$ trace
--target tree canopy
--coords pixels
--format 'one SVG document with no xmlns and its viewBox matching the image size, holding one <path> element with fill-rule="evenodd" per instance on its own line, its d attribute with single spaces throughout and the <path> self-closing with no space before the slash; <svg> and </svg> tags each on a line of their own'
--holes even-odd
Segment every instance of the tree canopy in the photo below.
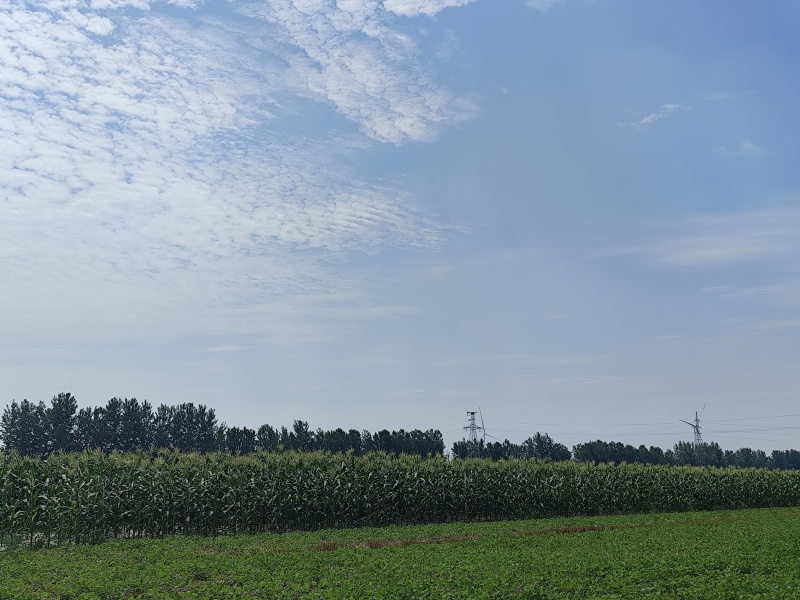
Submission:
<svg viewBox="0 0 800 600">
<path fill-rule="evenodd" d="M 53 453 L 98 449 L 104 452 L 167 449 L 201 453 L 216 451 L 245 455 L 253 452 L 316 451 L 362 454 L 378 451 L 393 455 L 443 456 L 445 449 L 442 433 L 434 429 L 359 431 L 355 429 L 312 430 L 307 421 L 295 420 L 290 428 L 264 424 L 256 429 L 220 424 L 213 408 L 189 403 L 153 406 L 147 401 L 140 402 L 135 398 L 111 398 L 104 406 L 79 408 L 76 398 L 71 393 L 59 393 L 49 402 L 14 401 L 5 408 L 0 419 L 0 438 L 5 452 L 15 452 L 27 456 L 47 457 Z M 571 451 L 545 433 L 538 432 L 518 445 L 507 440 L 491 442 L 460 440 L 452 445 L 452 457 L 462 459 L 474 457 L 496 460 L 525 459 L 603 463 L 630 463 L 724 467 L 728 466 L 800 470 L 800 450 L 775 450 L 771 454 L 745 447 L 737 450 L 724 450 L 715 442 L 697 445 L 682 440 L 666 451 L 653 445 L 649 447 L 597 440 L 575 445 Z"/>
<path fill-rule="evenodd" d="M 105 406 L 78 408 L 77 400 L 67 392 L 53 397 L 49 405 L 43 402 L 15 401 L 6 407 L 0 420 L 0 438 L 6 451 L 15 451 L 23 455 L 46 457 L 57 451 L 66 452 L 99 449 L 107 453 L 154 449 L 171 449 L 194 452 L 221 451 L 244 455 L 257 451 L 315 451 L 367 453 L 373 451 L 382 451 L 390 454 L 443 455 L 445 449 L 442 434 L 437 430 L 390 431 L 385 429 L 377 432 L 337 429 L 328 431 L 310 429 L 308 422 L 295 419 L 291 429 L 284 427 L 278 429 L 266 424 L 256 429 L 245 427 L 231 427 L 218 422 L 214 409 L 191 403 L 172 405 L 161 404 L 154 410 L 149 401 L 140 402 L 135 398 L 111 398 Z"/>
</svg>

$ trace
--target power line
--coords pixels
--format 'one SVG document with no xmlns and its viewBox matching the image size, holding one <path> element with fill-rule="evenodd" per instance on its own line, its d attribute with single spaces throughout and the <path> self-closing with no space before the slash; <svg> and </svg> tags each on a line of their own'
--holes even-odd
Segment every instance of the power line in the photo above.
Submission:
<svg viewBox="0 0 800 600">
<path fill-rule="evenodd" d="M 669 406 L 665 405 L 646 407 L 638 407 L 619 409 L 615 409 L 607 408 L 595 410 L 582 410 L 554 411 L 550 414 L 587 414 L 602 413 L 643 411 L 660 410 L 664 411 L 693 405 L 689 404 L 670 404 Z M 711 406 L 732 404 L 755 403 L 766 402 L 774 400 L 789 399 L 800 399 L 800 394 L 790 394 L 792 395 L 771 396 L 741 400 L 715 400 L 706 403 Z M 527 424 L 533 424 L 517 421 L 503 421 L 504 423 Z M 768 419 L 773 417 L 764 417 Z"/>
<path fill-rule="evenodd" d="M 756 441 L 778 443 L 785 443 L 787 440 L 780 440 L 769 438 L 755 438 L 735 436 L 720 436 L 714 435 L 715 439 L 726 439 L 741 440 Z"/>
<path fill-rule="evenodd" d="M 760 398 L 748 400 L 723 401 L 714 401 L 707 403 L 712 405 L 721 404 L 735 404 L 739 403 L 760 402 L 782 399 L 793 399 L 800 398 L 800 394 L 792 394 L 794 395 L 778 396 Z"/>
<path fill-rule="evenodd" d="M 515 421 L 487 421 L 493 423 L 524 425 L 549 426 L 583 427 L 602 427 L 625 426 L 640 426 L 663 425 L 671 425 L 675 423 L 673 422 L 634 423 L 595 424 L 585 424 L 563 423 L 538 423 Z"/>
<path fill-rule="evenodd" d="M 635 432 L 620 432 L 612 433 L 606 432 L 602 435 L 624 437 L 625 436 L 640 436 L 644 435 L 665 436 L 680 436 L 683 430 L 674 430 L 667 432 L 659 432 L 655 431 L 647 432 L 643 432 L 639 431 Z M 531 435 L 534 433 L 530 430 L 518 430 L 496 429 L 492 429 L 495 431 L 510 433 L 515 433 Z M 574 432 L 567 432 L 551 431 L 547 434 L 556 435 L 566 435 L 573 436 L 577 434 Z"/>
<path fill-rule="evenodd" d="M 773 430 L 800 429 L 800 425 L 763 425 L 761 426 L 756 426 L 750 427 L 746 430 L 736 429 L 731 430 L 729 429 L 725 429 L 725 426 L 721 426 L 724 428 L 720 431 L 737 431 L 758 430 L 762 430 L 766 431 Z M 736 427 L 736 425 L 732 425 L 730 426 Z"/>
<path fill-rule="evenodd" d="M 655 426 L 672 425 L 673 422 L 624 423 L 599 424 L 599 423 L 590 424 L 568 423 L 539 423 L 516 421 L 498 421 L 488 421 L 491 423 L 496 423 L 522 425 L 534 425 L 538 427 L 583 427 L 600 428 L 626 426 Z M 800 416 L 800 412 L 791 414 L 773 415 L 754 417 L 747 417 L 731 419 L 708 420 L 704 422 L 713 424 L 722 423 L 735 422 L 795 417 Z M 777 428 L 786 429 L 800 429 L 800 426 L 776 426 Z M 525 433 L 525 431 L 515 430 L 499 429 L 499 431 L 503 431 L 519 433 Z M 693 423 L 687 423 L 693 426 Z"/>
<path fill-rule="evenodd" d="M 496 432 L 532 436 L 533 430 L 527 428 L 558 428 L 548 432 L 552 435 L 573 437 L 577 435 L 596 436 L 628 439 L 633 437 L 670 438 L 683 437 L 681 431 L 675 429 L 675 422 L 589 423 L 561 422 L 536 422 L 497 420 L 487 421 Z M 705 421 L 706 425 L 701 428 L 700 421 L 701 414 L 696 413 L 693 422 L 678 419 L 692 427 L 695 447 L 699 447 L 703 442 L 702 430 L 713 438 L 760 441 L 781 444 L 800 439 L 794 432 L 800 429 L 800 425 L 782 424 L 770 424 L 769 420 L 800 417 L 800 413 L 794 413 L 720 419 Z M 664 412 L 673 410 L 677 405 L 663 406 L 664 405 L 626 409 L 605 409 L 582 411 L 573 410 L 565 411 L 556 411 L 550 414 L 606 414 L 618 412 L 657 410 Z M 718 400 L 707 403 L 707 405 L 730 405 L 800 398 L 800 394 L 770 396 L 745 400 Z M 499 437 L 487 433 L 483 420 L 480 428 L 473 420 L 475 436 L 477 440 L 477 432 L 482 430 L 484 442 L 487 437 L 501 442 Z M 526 427 L 524 430 L 495 428 L 494 424 L 500 425 L 507 424 Z M 647 428 L 642 430 L 619 432 L 620 427 L 633 428 Z M 770 438 L 753 438 L 747 436 L 767 433 Z M 598 430 L 596 434 L 587 432 L 586 428 Z M 472 427 L 468 426 L 460 429 L 470 431 Z M 745 433 L 745 437 L 730 435 Z M 607 431 L 615 428 L 617 432 Z M 471 413 L 474 420 L 476 413 Z"/>
<path fill-rule="evenodd" d="M 563 430 L 547 430 L 550 435 L 565 435 L 569 436 L 584 435 L 591 437 L 596 435 L 607 436 L 632 436 L 655 435 L 681 435 L 680 430 L 672 429 L 673 423 L 654 424 L 652 425 L 665 426 L 670 426 L 670 431 L 662 431 L 658 429 L 639 430 L 632 432 L 611 432 L 604 430 L 597 433 Z M 793 431 L 800 430 L 800 425 L 794 426 L 768 426 L 730 429 L 724 428 L 702 427 L 706 432 L 714 435 L 728 433 L 751 433 L 764 432 Z M 534 433 L 532 429 L 521 430 L 517 429 L 493 428 L 494 431 L 515 434 L 526 434 L 530 435 Z M 636 424 L 617 424 L 596 425 L 599 428 L 616 427 Z M 646 424 L 637 424 L 641 427 Z"/>
<path fill-rule="evenodd" d="M 769 434 L 773 436 L 789 439 L 798 439 L 797 434 L 782 433 L 778 433 L 768 429 L 766 430 L 752 429 L 754 430 L 712 430 L 709 432 L 715 436 L 733 434 Z"/>
<path fill-rule="evenodd" d="M 757 420 L 793 417 L 800 416 L 800 413 L 794 413 L 796 414 L 778 415 L 767 416 L 751 417 L 747 417 L 731 419 L 712 420 L 706 421 L 708 423 L 713 423 L 732 422 L 736 421 Z"/>
</svg>

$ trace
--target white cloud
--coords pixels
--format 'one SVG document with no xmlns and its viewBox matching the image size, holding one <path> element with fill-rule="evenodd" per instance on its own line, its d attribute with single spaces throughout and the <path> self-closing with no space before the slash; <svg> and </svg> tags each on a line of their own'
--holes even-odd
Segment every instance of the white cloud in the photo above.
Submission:
<svg viewBox="0 0 800 600">
<path fill-rule="evenodd" d="M 470 118 L 476 113 L 476 105 L 467 98 L 455 94 L 435 82 L 432 73 L 422 64 L 419 48 L 405 32 L 392 30 L 387 13 L 381 11 L 377 0 L 366 2 L 336 2 L 332 0 L 309 0 L 301 5 L 289 0 L 277 0 L 267 3 L 244 0 L 233 5 L 242 13 L 271 27 L 264 34 L 270 36 L 267 45 L 290 65 L 301 85 L 293 91 L 331 104 L 347 118 L 359 124 L 362 131 L 375 140 L 397 144 L 432 140 L 440 127 Z M 415 5 L 426 14 L 454 4 L 438 3 L 399 4 L 396 8 L 411 11 Z"/>
<path fill-rule="evenodd" d="M 220 345 L 222 346 L 217 346 L 198 349 L 197 352 L 202 353 L 219 353 L 236 352 L 245 350 L 253 348 L 252 346 L 246 345 Z"/>
<path fill-rule="evenodd" d="M 755 333 L 772 333 L 784 331 L 791 331 L 800 328 L 800 318 L 789 318 L 777 319 L 735 317 L 722 321 L 722 324 L 731 330 L 740 333 L 750 334 Z"/>
<path fill-rule="evenodd" d="M 735 99 L 738 95 L 728 92 L 713 92 L 715 93 L 705 94 L 698 99 L 703 102 L 714 102 L 724 100 L 730 100 Z"/>
<path fill-rule="evenodd" d="M 800 295 L 800 286 L 789 284 L 774 284 L 776 285 L 753 286 L 729 290 L 724 294 L 725 298 L 733 300 L 746 301 L 773 300 L 794 295 Z"/>
<path fill-rule="evenodd" d="M 651 124 L 657 121 L 665 119 L 674 114 L 689 110 L 690 106 L 683 104 L 675 103 L 663 104 L 659 110 L 649 114 L 636 122 L 631 123 L 634 127 L 641 128 Z"/>
<path fill-rule="evenodd" d="M 699 103 L 712 102 L 717 102 L 736 98 L 736 95 L 728 92 L 721 92 L 700 96 L 689 102 L 663 104 L 659 109 L 635 121 L 626 123 L 617 123 L 621 127 L 633 127 L 639 129 L 670 117 L 678 113 L 689 111 Z"/>
<path fill-rule="evenodd" d="M 726 215 L 698 217 L 685 221 L 680 227 L 684 232 L 652 245 L 633 249 L 632 252 L 648 254 L 660 262 L 671 265 L 706 267 L 746 261 L 794 261 L 800 254 L 800 209 L 792 207 L 786 207 Z"/>
<path fill-rule="evenodd" d="M 792 319 L 762 319 L 752 322 L 751 328 L 760 331 L 790 330 L 800 328 L 800 318 L 796 318 Z"/>
<path fill-rule="evenodd" d="M 483 389 L 453 389 L 451 390 L 443 390 L 437 393 L 439 396 L 448 397 L 453 397 L 474 396 L 485 393 Z"/>
<path fill-rule="evenodd" d="M 290 137 L 278 133 L 280 118 L 313 101 L 318 110 L 337 109 L 374 140 L 402 143 L 431 139 L 439 127 L 466 117 L 466 112 L 452 113 L 461 100 L 436 83 L 433 73 L 423 66 L 412 39 L 390 29 L 376 2 L 275 1 L 258 13 L 256 3 L 241 5 L 254 16 L 248 21 L 183 20 L 157 13 L 148 2 L 70 1 L 41 4 L 0 0 L 0 159 L 5 167 L 0 176 L 0 285 L 9 290 L 0 297 L 0 326 L 6 340 L 100 339 L 205 333 L 247 332 L 289 339 L 308 339 L 331 332 L 325 316 L 348 322 L 397 314 L 408 308 L 371 306 L 364 283 L 344 267 L 338 257 L 350 251 L 373 253 L 386 248 L 437 247 L 447 233 L 399 189 L 358 179 L 347 166 L 351 156 L 375 143 L 359 133 L 326 133 Z M 191 2 L 172 2 L 191 9 Z"/>
<path fill-rule="evenodd" d="M 557 377 L 552 377 L 530 378 L 518 380 L 510 384 L 515 387 L 524 387 L 543 385 L 580 385 L 589 384 L 593 385 L 607 383 L 615 383 L 623 380 L 621 377 L 613 375 L 597 375 L 593 376 L 579 376 Z"/>
<path fill-rule="evenodd" d="M 202 4 L 204 0 L 88 0 L 89 7 L 94 10 L 100 10 L 133 8 L 140 10 L 148 10 L 152 5 L 165 4 L 176 6 L 183 8 L 195 8 Z M 73 7 L 84 7 L 86 2 L 79 0 L 62 0 L 62 5 L 68 3 Z M 52 6 L 54 3 L 50 0 L 44 1 Z"/>
<path fill-rule="evenodd" d="M 764 154 L 765 150 L 748 140 L 744 140 L 734 147 L 733 148 L 723 145 L 718 146 L 717 151 L 723 154 L 733 155 L 758 156 Z"/>
<path fill-rule="evenodd" d="M 480 365 L 489 365 L 513 368 L 523 368 L 571 365 L 595 361 L 597 356 L 575 355 L 571 356 L 524 354 L 514 354 L 498 353 L 496 354 L 488 354 L 453 356 L 440 359 L 435 362 L 436 367 L 446 367 Z"/>
<path fill-rule="evenodd" d="M 567 0 L 527 0 L 527 6 L 536 10 L 543 12 L 547 12 L 557 5 L 563 4 Z"/>
<path fill-rule="evenodd" d="M 431 17 L 447 8 L 464 6 L 477 0 L 384 0 L 383 4 L 386 10 L 401 16 L 413 17 L 423 15 Z"/>
</svg>

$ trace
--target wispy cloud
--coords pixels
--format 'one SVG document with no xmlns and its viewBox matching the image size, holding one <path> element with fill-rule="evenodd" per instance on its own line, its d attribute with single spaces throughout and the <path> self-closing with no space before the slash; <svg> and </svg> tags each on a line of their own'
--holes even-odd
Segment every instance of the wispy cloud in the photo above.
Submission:
<svg viewBox="0 0 800 600">
<path fill-rule="evenodd" d="M 737 94 L 730 92 L 712 92 L 700 96 L 699 99 L 700 102 L 715 102 L 723 100 L 731 100 L 736 99 L 739 94 Z"/>
<path fill-rule="evenodd" d="M 734 286 L 735 285 L 717 286 L 700 290 L 702 294 L 709 296 L 712 301 L 722 300 L 732 302 L 752 304 L 767 304 L 773 306 L 779 305 L 796 307 L 800 306 L 800 282 L 793 280 L 787 282 L 764 285 Z"/>
<path fill-rule="evenodd" d="M 751 323 L 751 329 L 762 331 L 791 330 L 800 328 L 800 318 L 794 318 L 790 319 L 763 319 L 757 320 Z"/>
<path fill-rule="evenodd" d="M 628 249 L 628 252 L 649 255 L 659 262 L 672 265 L 705 267 L 745 261 L 774 260 L 794 261 L 800 256 L 800 210 L 793 207 L 784 207 L 725 215 L 698 217 L 687 220 L 674 227 L 679 231 L 654 244 Z"/>
<path fill-rule="evenodd" d="M 637 129 L 641 129 L 659 121 L 667 119 L 677 114 L 689 111 L 699 104 L 709 102 L 716 102 L 735 99 L 736 95 L 728 92 L 723 92 L 704 95 L 691 101 L 670 103 L 663 104 L 658 110 L 654 111 L 635 121 L 618 123 L 619 127 L 632 127 Z"/>
<path fill-rule="evenodd" d="M 397 313 L 397 307 L 372 306 L 359 279 L 347 273 L 338 257 L 351 251 L 374 253 L 386 248 L 435 248 L 449 236 L 447 229 L 415 205 L 414 199 L 390 183 L 361 180 L 353 174 L 352 163 L 374 143 L 404 144 L 434 139 L 440 128 L 472 116 L 474 104 L 438 83 L 432 66 L 423 60 L 414 40 L 378 2 L 359 2 L 231 2 L 237 14 L 211 17 L 200 2 L 173 1 L 182 10 L 160 11 L 158 3 L 143 0 L 43 1 L 0 0 L 0 159 L 6 168 L 0 174 L 0 282 L 12 291 L 0 297 L 3 331 L 11 337 L 40 339 L 172 335 L 193 331 L 246 331 L 295 338 L 318 334 L 326 313 L 357 319 Z M 330 123 L 327 130 L 287 135 L 280 125 L 300 112 L 314 114 Z M 287 314 L 308 326 L 286 331 Z"/>
<path fill-rule="evenodd" d="M 396 144 L 433 139 L 441 126 L 464 120 L 474 115 L 476 107 L 469 99 L 456 95 L 437 83 L 422 61 L 418 47 L 412 38 L 401 29 L 391 29 L 393 16 L 381 9 L 377 2 L 337 2 L 333 0 L 316 0 L 302 4 L 289 0 L 276 0 L 268 3 L 252 0 L 241 0 L 233 4 L 235 9 L 264 28 L 257 39 L 246 38 L 256 48 L 269 50 L 288 63 L 298 84 L 293 91 L 330 103 L 347 118 L 359 124 L 362 131 L 374 139 Z M 404 16 L 431 15 L 449 6 L 464 5 L 465 1 L 414 2 L 403 0 L 388 4 L 386 8 Z M 251 32 L 241 31 L 243 36 Z"/>
<path fill-rule="evenodd" d="M 443 367 L 478 365 L 486 366 L 487 365 L 514 368 L 521 368 L 569 365 L 586 363 L 597 360 L 597 356 L 574 355 L 570 356 L 524 354 L 488 354 L 453 356 L 440 359 L 436 361 L 435 365 Z"/>
<path fill-rule="evenodd" d="M 463 6 L 471 3 L 477 0 L 384 0 L 383 3 L 385 9 L 398 15 L 411 17 L 423 15 L 431 17 L 447 8 Z"/>
<path fill-rule="evenodd" d="M 786 318 L 780 319 L 736 317 L 722 321 L 723 325 L 739 333 L 749 334 L 756 333 L 765 333 L 785 331 L 790 331 L 800 328 L 800 318 Z"/>
<path fill-rule="evenodd" d="M 556 6 L 562 4 L 566 2 L 566 0 L 527 0 L 526 4 L 529 7 L 542 12 L 547 12 Z"/>
<path fill-rule="evenodd" d="M 790 297 L 800 297 L 800 285 L 796 284 L 774 284 L 776 285 L 755 286 L 745 287 L 726 291 L 724 297 L 728 299 L 742 301 L 749 301 L 772 300 Z"/>
<path fill-rule="evenodd" d="M 485 391 L 481 389 L 450 389 L 438 392 L 438 395 L 444 397 L 456 397 L 473 396 L 481 394 Z"/>
<path fill-rule="evenodd" d="M 431 394 L 428 390 L 420 388 L 421 389 L 407 389 L 399 390 L 386 394 L 387 397 L 396 398 L 404 398 L 425 396 Z"/>
<path fill-rule="evenodd" d="M 734 147 L 729 147 L 725 145 L 721 145 L 717 147 L 717 151 L 722 154 L 732 155 L 753 156 L 760 156 L 765 153 L 764 149 L 758 146 L 754 143 L 748 140 L 744 140 Z"/>
<path fill-rule="evenodd" d="M 217 346 L 198 349 L 197 352 L 202 353 L 219 353 L 236 352 L 245 350 L 253 348 L 252 346 L 246 345 L 220 345 L 222 346 Z"/>
<path fill-rule="evenodd" d="M 636 128 L 642 128 L 656 122 L 667 118 L 677 113 L 687 111 L 691 108 L 689 105 L 677 103 L 669 103 L 663 105 L 656 111 L 649 114 L 638 120 L 627 124 Z"/>
<path fill-rule="evenodd" d="M 623 378 L 613 375 L 594 375 L 590 376 L 545 377 L 537 378 L 528 378 L 515 381 L 511 383 L 512 387 L 517 387 L 526 388 L 530 386 L 545 385 L 555 386 L 560 385 L 578 385 L 612 383 L 622 381 Z"/>
</svg>

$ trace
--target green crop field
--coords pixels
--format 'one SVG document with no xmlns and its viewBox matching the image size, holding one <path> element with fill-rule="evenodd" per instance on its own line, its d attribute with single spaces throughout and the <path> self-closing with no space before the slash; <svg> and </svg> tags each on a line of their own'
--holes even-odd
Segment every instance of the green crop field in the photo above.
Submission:
<svg viewBox="0 0 800 600">
<path fill-rule="evenodd" d="M 579 464 L 512 460 L 495 463 L 487 460 L 450 461 L 406 456 L 395 458 L 378 454 L 359 457 L 327 454 L 263 454 L 246 456 L 142 453 L 105 455 L 97 452 L 71 455 L 56 455 L 46 460 L 14 457 L 0 460 L 0 545 L 37 547 L 81 543 L 95 543 L 114 538 L 158 538 L 168 535 L 202 535 L 275 533 L 336 528 L 643 513 L 800 506 L 800 471 L 775 471 L 755 469 Z"/>
<path fill-rule="evenodd" d="M 157 540 L 118 540 L 95 545 L 63 546 L 35 551 L 19 549 L 0 552 L 0 598 L 72 599 L 87 598 L 487 598 L 614 598 L 777 599 L 800 598 L 800 509 L 790 508 L 598 517 L 354 529 L 222 537 L 173 537 Z"/>
</svg>

